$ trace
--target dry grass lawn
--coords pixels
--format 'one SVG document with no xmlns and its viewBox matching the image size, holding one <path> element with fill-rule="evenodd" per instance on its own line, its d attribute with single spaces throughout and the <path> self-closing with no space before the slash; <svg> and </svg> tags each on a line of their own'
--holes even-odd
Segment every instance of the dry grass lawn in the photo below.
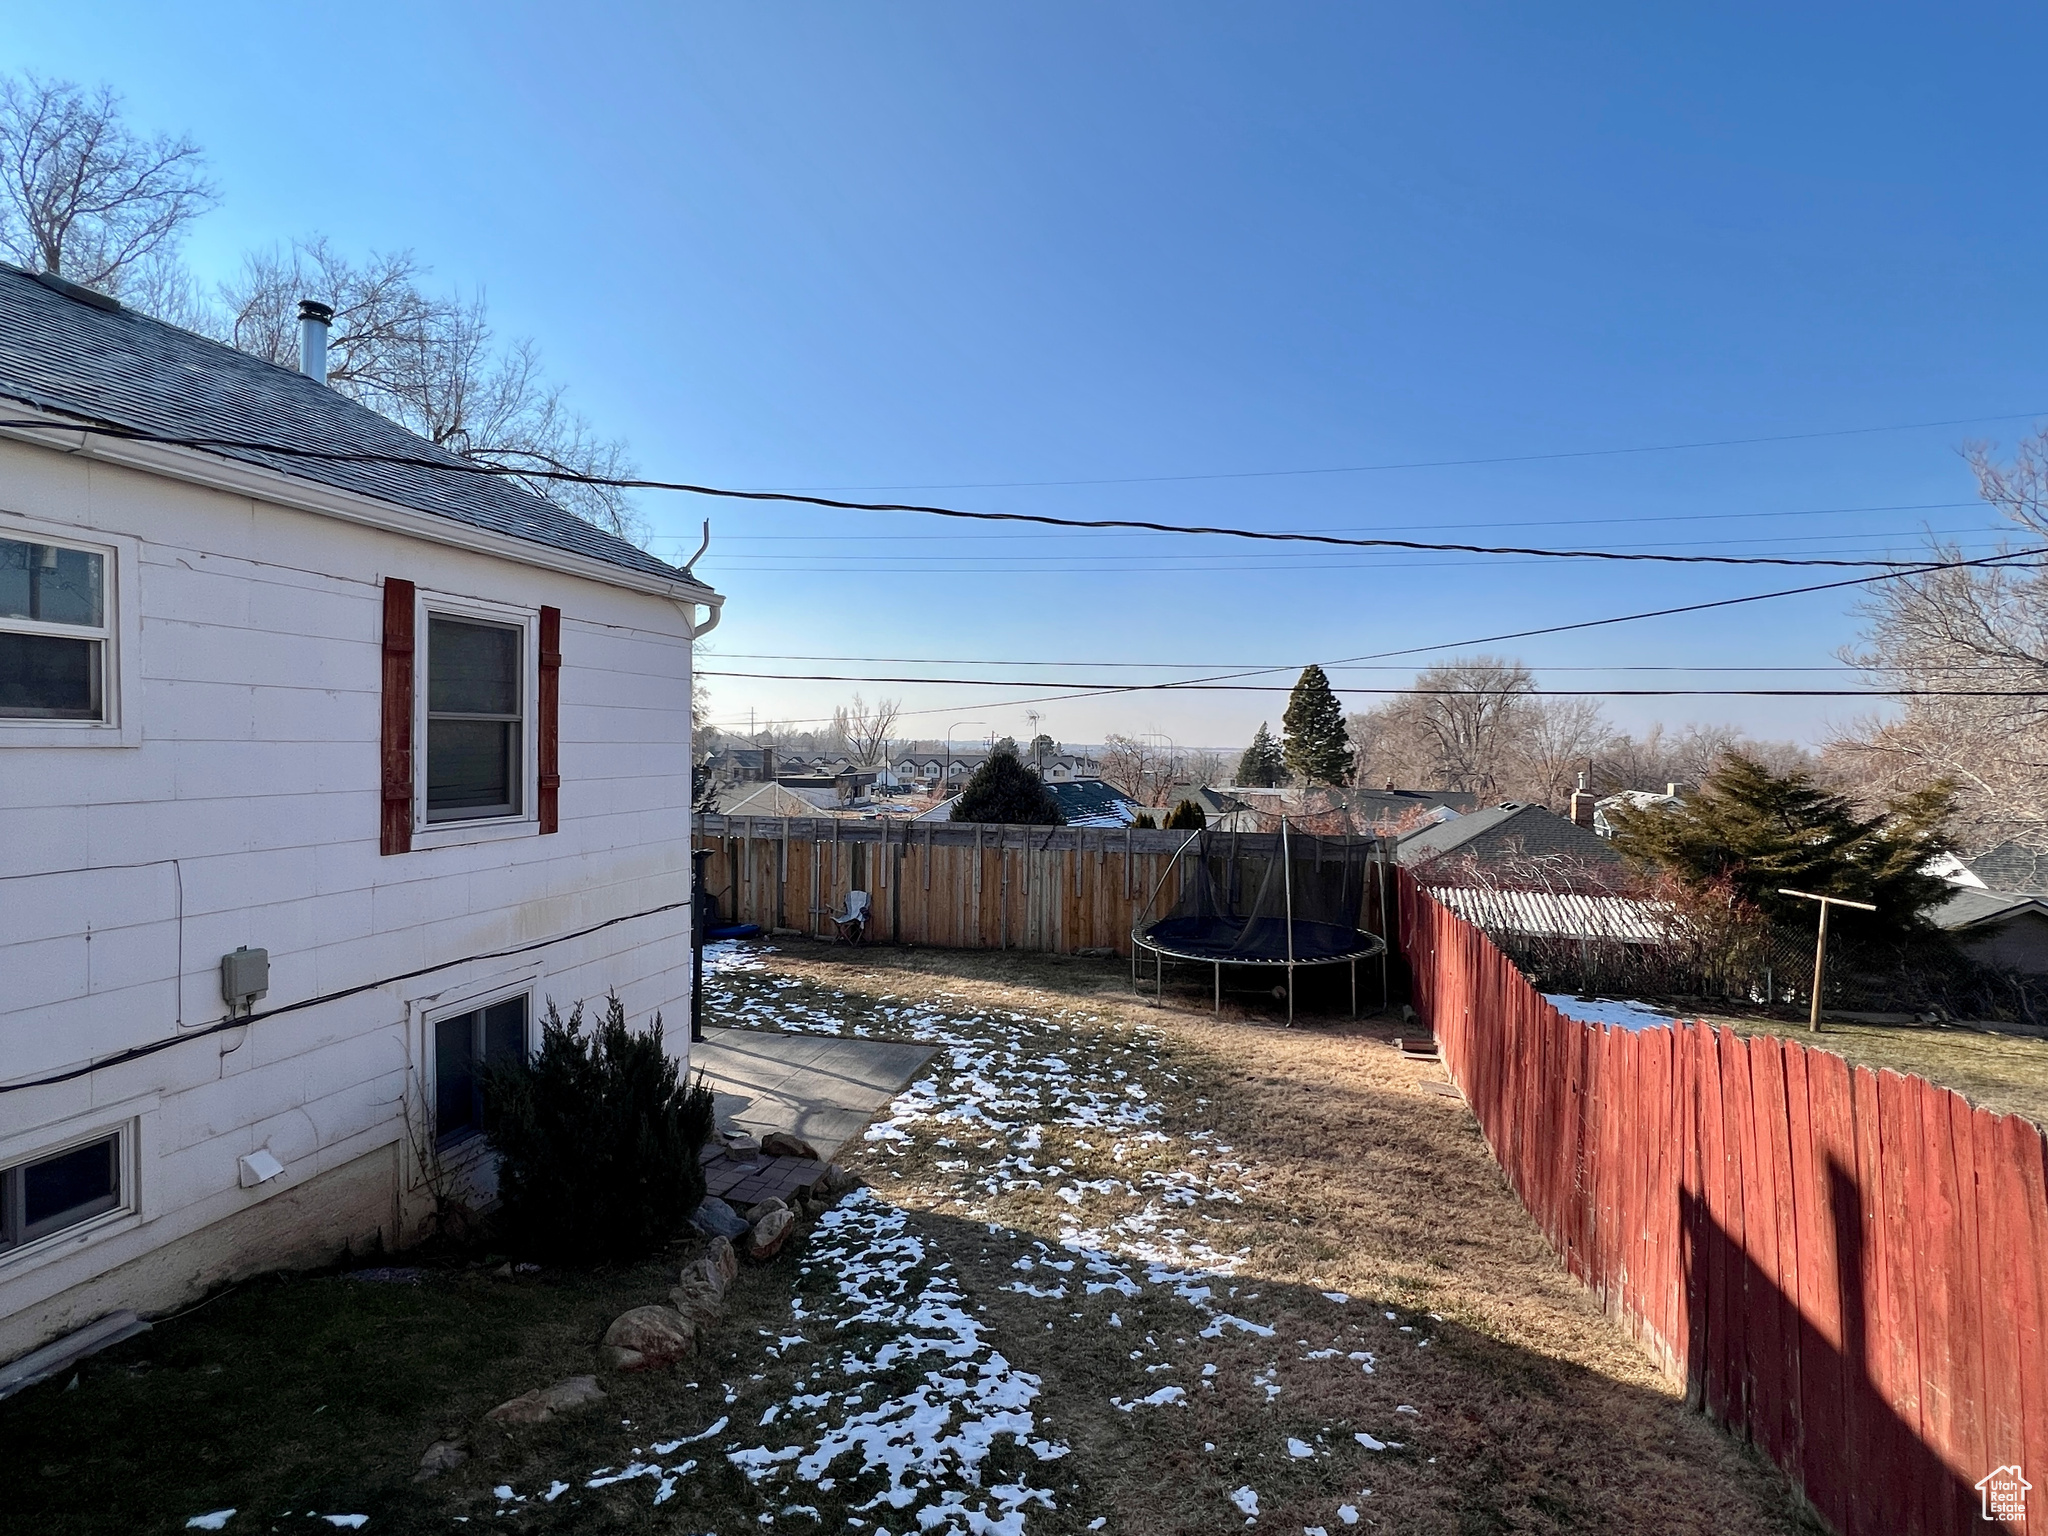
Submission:
<svg viewBox="0 0 2048 1536">
<path fill-rule="evenodd" d="M 799 944 L 770 957 L 774 972 L 835 996 L 848 1027 L 888 1034 L 889 1008 L 1070 1011 L 1068 1028 L 1152 1030 L 1177 1083 L 1163 1127 L 1177 1138 L 1211 1132 L 1243 1166 L 1244 1204 L 1219 1206 L 1205 1239 L 1218 1250 L 1244 1250 L 1233 1274 L 1243 1292 L 1228 1303 L 1276 1330 L 1270 1340 L 1234 1332 L 1204 1341 L 1169 1304 L 1144 1301 L 1147 1331 L 1193 1342 L 1158 1345 L 1132 1370 L 1124 1337 L 1092 1327 L 1048 1339 L 1026 1362 L 1046 1376 L 1046 1417 L 1076 1445 L 1079 1470 L 1121 1532 L 1222 1530 L 1228 1492 L 1244 1484 L 1260 1491 L 1262 1526 L 1338 1530 L 1341 1502 L 1382 1530 L 1468 1532 L 1542 1530 L 1768 1531 L 1808 1529 L 1780 1475 L 1692 1412 L 1561 1268 L 1499 1174 L 1462 1105 L 1418 1086 L 1441 1070 L 1400 1058 L 1391 1021 L 1323 1021 L 1292 1030 L 1239 1011 L 1212 1018 L 1205 998 L 1168 989 L 1164 1008 L 1134 997 L 1121 964 L 1012 953 L 831 949 Z M 865 1167 L 883 1195 L 940 1221 L 955 1211 L 995 1219 L 1007 1235 L 1054 1245 L 1072 1212 L 1048 1191 L 1018 1190 L 985 1199 L 953 1158 L 921 1144 Z M 1104 1400 L 1194 1378 L 1207 1363 L 1218 1369 L 1187 1412 L 1105 1411 Z M 977 1293 L 1008 1338 L 1044 1334 L 1043 1304 L 992 1285 Z M 1067 1135 L 1057 1149 L 1074 1183 L 1129 1174 L 1100 1140 Z M 1401 1453 L 1364 1453 L 1353 1441 L 1357 1431 L 1405 1443 Z M 1375 1356 L 1369 1378 L 1345 1360 L 1355 1349 Z M 1318 1454 L 1290 1458 L 1288 1438 Z"/>
</svg>

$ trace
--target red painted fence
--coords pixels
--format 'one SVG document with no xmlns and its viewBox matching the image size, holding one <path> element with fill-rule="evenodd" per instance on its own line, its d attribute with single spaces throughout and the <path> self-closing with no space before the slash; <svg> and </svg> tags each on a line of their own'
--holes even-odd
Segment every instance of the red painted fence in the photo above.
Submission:
<svg viewBox="0 0 2048 1536">
<path fill-rule="evenodd" d="M 1822 1517 L 1845 1536 L 1985 1530 L 1977 1482 L 2004 1467 L 2048 1485 L 2048 1143 L 2030 1120 L 1993 1114 L 1919 1078 L 1869 1070 L 1800 1043 L 1691 1025 L 1634 1032 L 1568 1020 L 1549 1005 L 1481 932 L 1438 904 L 1401 873 L 1401 943 L 1413 976 L 1414 1000 L 1507 1177 L 1568 1267 L 1710 1416 L 1755 1444 L 1790 1475 Z M 2048 1488 L 2026 1493 L 2026 1516 L 2001 1528 L 2048 1536 Z"/>
</svg>

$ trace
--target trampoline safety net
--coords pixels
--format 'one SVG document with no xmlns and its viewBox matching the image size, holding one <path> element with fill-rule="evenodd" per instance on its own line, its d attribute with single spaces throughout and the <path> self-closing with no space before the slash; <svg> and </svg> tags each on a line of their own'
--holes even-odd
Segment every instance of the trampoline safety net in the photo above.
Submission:
<svg viewBox="0 0 2048 1536">
<path fill-rule="evenodd" d="M 1234 834 L 1204 832 L 1182 855 L 1181 892 L 1171 909 L 1139 931 L 1142 942 L 1170 956 L 1230 964 L 1286 963 L 1309 964 L 1355 958 L 1379 952 L 1382 941 L 1358 926 L 1373 870 L 1372 849 L 1355 841 L 1327 840 L 1291 832 L 1284 838 L 1259 838 L 1259 847 L 1244 846 Z"/>
</svg>

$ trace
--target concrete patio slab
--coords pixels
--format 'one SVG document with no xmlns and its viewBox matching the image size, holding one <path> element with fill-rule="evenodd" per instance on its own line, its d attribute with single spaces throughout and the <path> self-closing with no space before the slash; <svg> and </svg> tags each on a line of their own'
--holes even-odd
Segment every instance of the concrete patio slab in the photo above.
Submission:
<svg viewBox="0 0 2048 1536">
<path fill-rule="evenodd" d="M 799 1135 L 828 1160 L 920 1072 L 937 1048 L 918 1044 L 738 1029 L 706 1029 L 705 1040 L 691 1046 L 691 1072 L 701 1071 L 714 1091 L 719 1124 L 733 1124 L 758 1137 L 777 1130 Z"/>
</svg>

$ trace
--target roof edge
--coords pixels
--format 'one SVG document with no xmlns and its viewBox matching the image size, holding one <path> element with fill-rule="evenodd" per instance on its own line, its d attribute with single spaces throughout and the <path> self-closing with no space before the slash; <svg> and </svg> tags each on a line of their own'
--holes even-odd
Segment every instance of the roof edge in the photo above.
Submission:
<svg viewBox="0 0 2048 1536">
<path fill-rule="evenodd" d="M 389 532 L 677 601 L 711 609 L 706 631 L 715 621 L 726 597 L 692 576 L 674 580 L 432 513 L 418 511 L 384 499 L 324 485 L 277 470 L 199 450 L 93 433 L 88 420 L 66 416 L 31 402 L 20 402 L 16 409 L 77 433 L 75 441 L 31 429 L 0 428 L 0 438 L 72 457 L 112 464 Z"/>
</svg>

